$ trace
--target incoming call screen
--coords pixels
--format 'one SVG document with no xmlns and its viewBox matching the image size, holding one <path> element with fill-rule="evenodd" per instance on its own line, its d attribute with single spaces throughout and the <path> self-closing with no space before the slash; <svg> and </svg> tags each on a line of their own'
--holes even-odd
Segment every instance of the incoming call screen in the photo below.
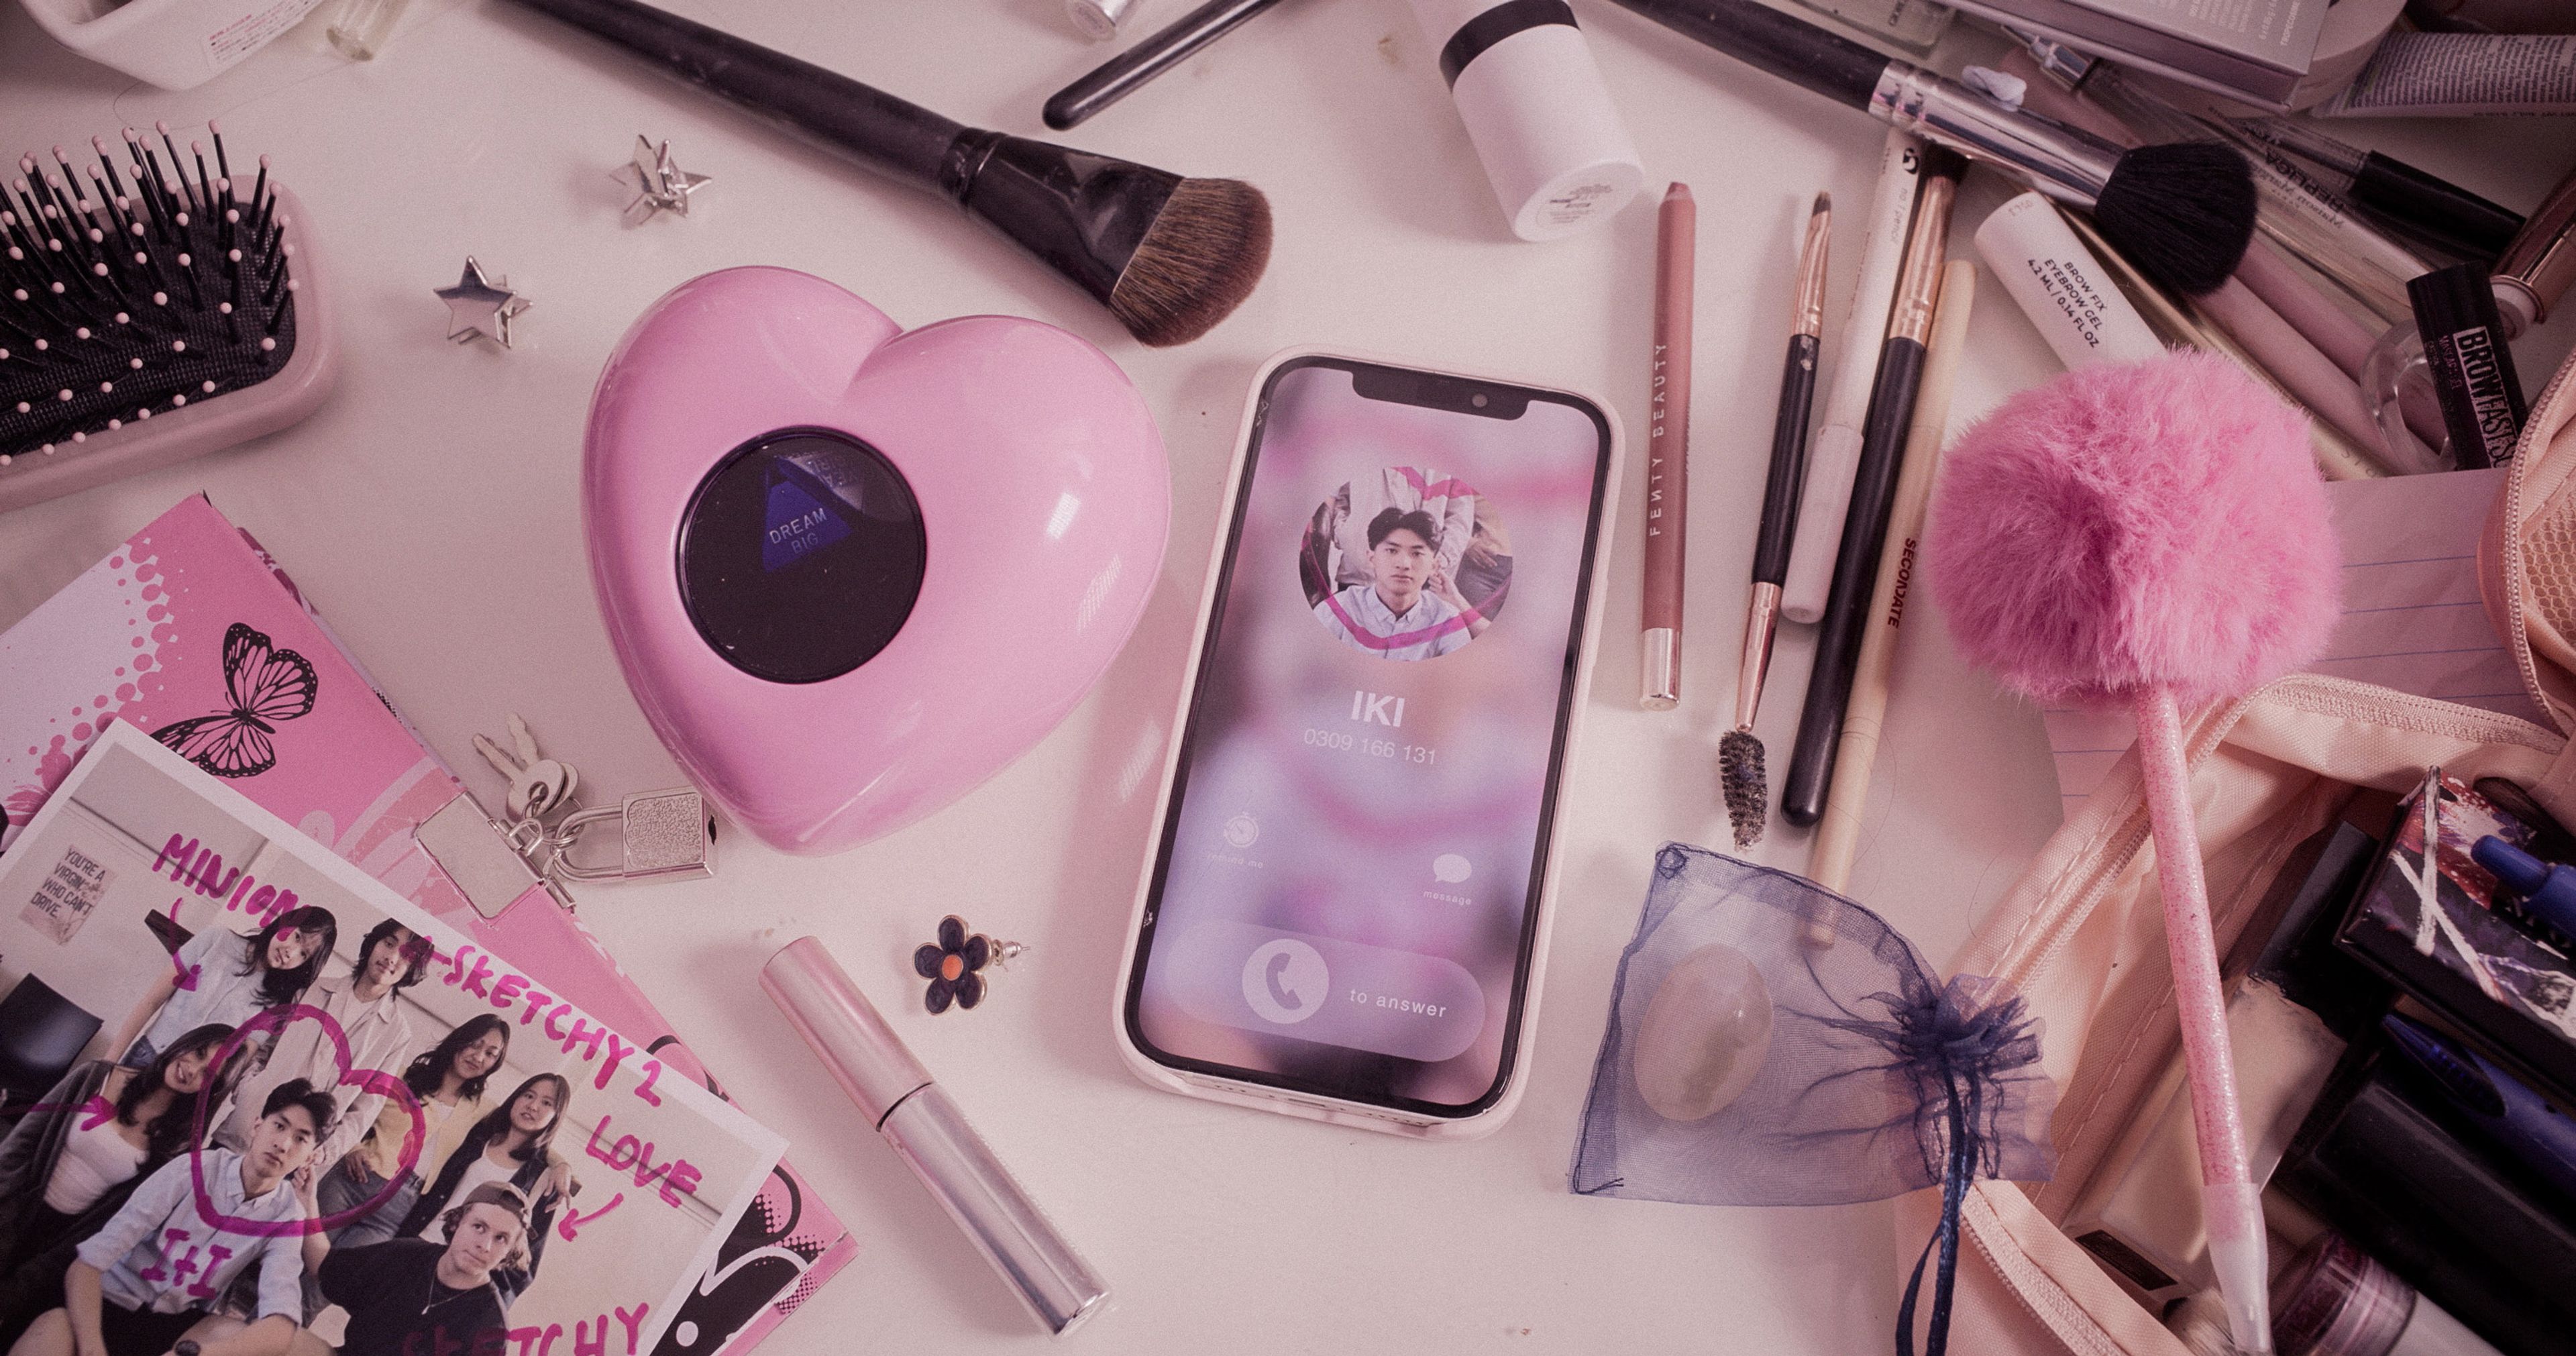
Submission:
<svg viewBox="0 0 2576 1356">
<path fill-rule="evenodd" d="M 1577 651 L 1609 434 L 1589 407 L 1549 393 L 1333 359 L 1296 359 L 1276 370 L 1265 390 L 1173 798 L 1127 1016 L 1140 1047 L 1163 1062 L 1434 1114 L 1467 1114 L 1492 1099 L 1516 1033 L 1511 1027 Z"/>
</svg>

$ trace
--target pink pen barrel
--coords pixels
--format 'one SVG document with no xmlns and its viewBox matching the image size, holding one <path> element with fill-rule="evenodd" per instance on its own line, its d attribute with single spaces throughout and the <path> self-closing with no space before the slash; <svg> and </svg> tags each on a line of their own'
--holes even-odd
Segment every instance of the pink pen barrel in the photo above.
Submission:
<svg viewBox="0 0 2576 1356">
<path fill-rule="evenodd" d="M 2268 1308 L 2266 1240 L 2257 1184 L 2250 1179 L 2246 1131 L 2236 1085 L 2216 948 L 2176 701 L 2168 688 L 2141 689 L 2136 704 L 2141 771 L 2156 844 L 2156 861 L 2202 1177 L 2205 1228 L 2236 1348 L 2247 1356 L 2272 1352 Z"/>
</svg>

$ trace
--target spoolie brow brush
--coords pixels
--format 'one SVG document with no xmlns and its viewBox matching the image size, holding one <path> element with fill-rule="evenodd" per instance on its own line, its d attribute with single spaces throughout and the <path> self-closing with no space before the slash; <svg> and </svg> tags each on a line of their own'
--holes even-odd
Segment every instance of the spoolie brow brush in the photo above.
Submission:
<svg viewBox="0 0 2576 1356">
<path fill-rule="evenodd" d="M 1768 789 L 1764 747 L 1752 731 L 1761 698 L 1793 542 L 1804 477 L 1806 447 L 1819 354 L 1831 215 L 1830 193 L 1816 195 L 1798 256 L 1793 315 L 1752 571 L 1751 593 L 1738 680 L 1734 728 L 1722 736 L 1719 747 L 1720 788 L 1738 848 L 1759 840 L 1767 819 Z"/>
</svg>

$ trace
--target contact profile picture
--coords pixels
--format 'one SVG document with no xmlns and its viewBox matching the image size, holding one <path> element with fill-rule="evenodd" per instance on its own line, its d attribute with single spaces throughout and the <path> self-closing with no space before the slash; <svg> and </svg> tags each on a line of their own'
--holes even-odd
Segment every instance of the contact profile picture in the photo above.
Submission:
<svg viewBox="0 0 2576 1356">
<path fill-rule="evenodd" d="M 1499 619 L 1511 583 L 1512 557 L 1505 529 L 1484 498 L 1463 481 L 1440 472 L 1404 465 L 1352 479 L 1316 508 L 1303 534 L 1298 565 L 1301 587 L 1315 619 L 1346 646 L 1375 658 L 1414 662 L 1453 653 L 1483 634 Z"/>
</svg>

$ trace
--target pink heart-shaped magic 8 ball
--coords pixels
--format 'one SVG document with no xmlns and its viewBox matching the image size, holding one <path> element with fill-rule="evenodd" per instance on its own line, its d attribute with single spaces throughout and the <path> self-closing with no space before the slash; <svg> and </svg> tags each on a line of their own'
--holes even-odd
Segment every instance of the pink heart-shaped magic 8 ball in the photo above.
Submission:
<svg viewBox="0 0 2576 1356">
<path fill-rule="evenodd" d="M 595 392 L 584 446 L 583 505 L 594 583 L 623 672 L 654 729 L 702 791 L 756 837 L 792 853 L 838 852 L 945 806 L 1017 757 L 1057 724 L 1099 678 L 1135 626 L 1159 569 L 1169 518 L 1168 468 L 1152 416 L 1124 373 L 1092 343 L 1043 322 L 991 315 L 954 319 L 907 332 L 863 299 L 812 275 L 764 266 L 711 273 L 680 286 L 645 311 L 612 354 Z"/>
</svg>

